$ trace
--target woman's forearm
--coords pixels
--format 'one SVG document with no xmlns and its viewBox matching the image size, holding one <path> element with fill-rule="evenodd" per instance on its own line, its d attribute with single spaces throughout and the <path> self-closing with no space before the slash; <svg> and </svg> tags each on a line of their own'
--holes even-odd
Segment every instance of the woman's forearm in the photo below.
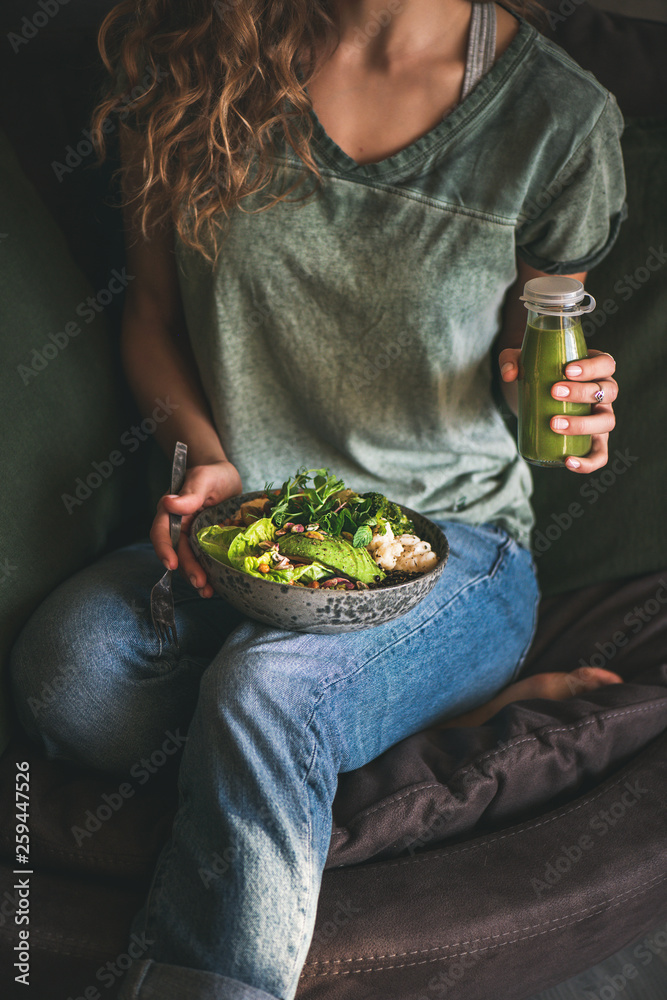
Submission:
<svg viewBox="0 0 667 1000">
<path fill-rule="evenodd" d="M 198 377 L 190 351 L 179 343 L 169 326 L 154 316 L 142 315 L 129 296 L 123 315 L 121 347 L 124 370 L 140 410 L 148 417 L 160 399 L 167 403 L 170 411 L 169 418 L 158 425 L 155 432 L 160 446 L 170 458 L 177 440 L 184 441 L 188 446 L 188 466 L 211 464 L 226 458 Z"/>
</svg>

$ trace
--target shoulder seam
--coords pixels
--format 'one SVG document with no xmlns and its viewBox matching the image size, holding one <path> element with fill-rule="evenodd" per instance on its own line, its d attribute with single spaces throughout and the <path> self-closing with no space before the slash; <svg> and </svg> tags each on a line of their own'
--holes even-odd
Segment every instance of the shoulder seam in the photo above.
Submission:
<svg viewBox="0 0 667 1000">
<path fill-rule="evenodd" d="M 551 187 L 559 184 L 564 174 L 576 172 L 572 166 L 578 159 L 581 152 L 589 143 L 600 124 L 605 113 L 611 102 L 615 100 L 611 92 L 605 90 L 606 98 L 604 104 L 588 132 L 581 140 L 565 163 L 544 189 L 548 191 Z M 540 216 L 533 217 L 526 215 L 521 210 L 517 216 L 517 226 L 527 221 L 534 221 Z"/>
<path fill-rule="evenodd" d="M 578 62 L 556 43 L 547 38 L 538 31 L 536 34 L 536 46 L 541 51 L 569 69 L 576 72 L 577 76 L 584 79 L 602 96 L 608 97 L 610 93 L 607 88 L 602 85 L 590 71 L 581 66 Z"/>
</svg>

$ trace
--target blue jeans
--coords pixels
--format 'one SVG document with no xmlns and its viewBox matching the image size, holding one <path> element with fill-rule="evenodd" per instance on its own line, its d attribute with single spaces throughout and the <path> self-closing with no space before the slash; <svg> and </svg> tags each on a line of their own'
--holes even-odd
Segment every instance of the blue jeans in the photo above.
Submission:
<svg viewBox="0 0 667 1000">
<path fill-rule="evenodd" d="M 26 730 L 42 744 L 47 754 L 123 775 L 170 742 L 185 742 L 178 779 L 180 802 L 170 838 L 159 857 L 149 895 L 132 928 L 134 963 L 126 975 L 120 996 L 128 1000 L 293 999 L 313 931 L 322 872 L 328 852 L 338 773 L 359 768 L 408 735 L 487 701 L 516 676 L 534 633 L 538 594 L 531 555 L 497 527 L 445 523 L 452 553 L 441 579 L 429 596 L 406 616 L 365 631 L 335 635 L 295 634 L 247 620 L 218 597 L 203 600 L 177 575 L 173 578 L 180 651 L 168 647 L 160 657 L 148 610 L 148 592 L 163 570 L 149 543 L 139 543 L 112 553 L 61 585 L 32 616 L 13 650 L 11 669 L 18 710 Z"/>
</svg>

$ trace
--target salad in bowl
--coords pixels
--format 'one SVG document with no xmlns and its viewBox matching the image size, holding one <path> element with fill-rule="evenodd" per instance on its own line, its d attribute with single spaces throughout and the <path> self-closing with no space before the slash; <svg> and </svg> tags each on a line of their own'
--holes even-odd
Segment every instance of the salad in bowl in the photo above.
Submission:
<svg viewBox="0 0 667 1000">
<path fill-rule="evenodd" d="M 448 543 L 440 528 L 424 517 L 398 505 L 378 492 L 356 493 L 326 469 L 301 470 L 276 489 L 268 483 L 263 491 L 232 498 L 198 513 L 190 528 L 190 542 L 215 591 L 249 616 L 288 629 L 322 632 L 346 631 L 367 628 L 403 614 L 424 598 L 437 581 L 448 557 Z"/>
<path fill-rule="evenodd" d="M 439 559 L 429 542 L 418 537 L 413 522 L 398 505 L 377 492 L 359 494 L 345 487 L 342 480 L 321 469 L 303 471 L 286 481 L 278 491 L 267 485 L 264 494 L 243 502 L 237 512 L 223 522 L 200 530 L 197 536 L 199 543 L 213 558 L 250 575 L 269 581 L 312 588 L 363 589 L 399 582 L 411 574 L 422 573 L 434 567 Z"/>
</svg>

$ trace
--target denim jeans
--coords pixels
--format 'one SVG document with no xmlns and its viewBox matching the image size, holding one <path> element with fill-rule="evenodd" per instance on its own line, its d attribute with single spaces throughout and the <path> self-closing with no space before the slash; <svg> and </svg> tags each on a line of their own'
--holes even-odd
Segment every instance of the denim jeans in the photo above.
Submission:
<svg viewBox="0 0 667 1000">
<path fill-rule="evenodd" d="M 319 887 L 331 837 L 332 805 L 338 773 L 359 768 L 405 737 L 487 701 L 516 676 L 534 632 L 538 595 L 531 555 L 497 526 L 443 523 L 451 548 L 450 560 L 432 593 L 404 617 L 364 631 L 333 635 L 293 633 L 250 621 L 217 597 L 204 600 L 176 574 L 173 580 L 180 650 L 166 648 L 160 657 L 148 610 L 149 590 L 163 570 L 149 543 L 138 543 L 108 555 L 61 585 L 32 616 L 14 647 L 11 668 L 16 701 L 24 726 L 52 758 L 63 758 L 122 775 L 179 731 L 187 734 L 179 771 L 179 806 L 170 838 L 159 857 L 149 895 L 131 930 L 144 949 L 126 974 L 120 996 L 126 1000 L 293 999 L 314 927 Z"/>
</svg>

